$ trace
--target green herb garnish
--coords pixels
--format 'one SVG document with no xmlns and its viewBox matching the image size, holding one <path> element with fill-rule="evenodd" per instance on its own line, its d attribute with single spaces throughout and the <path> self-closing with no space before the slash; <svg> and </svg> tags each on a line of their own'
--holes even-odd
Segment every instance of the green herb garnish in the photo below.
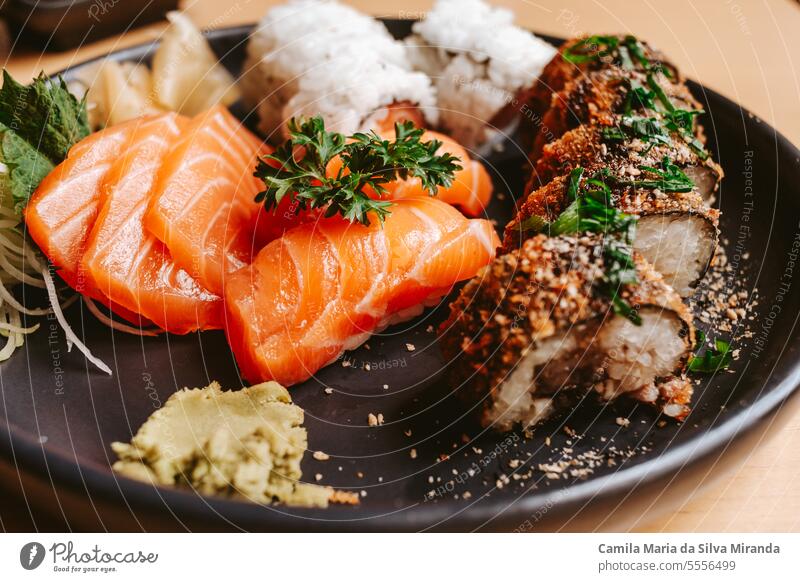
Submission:
<svg viewBox="0 0 800 582">
<path fill-rule="evenodd" d="M 629 80 L 629 89 L 622 108 L 622 116 L 618 130 L 607 128 L 603 130 L 603 138 L 621 142 L 628 137 L 639 138 L 646 142 L 657 141 L 667 144 L 670 132 L 676 132 L 701 159 L 705 160 L 709 156 L 703 145 L 694 135 L 694 118 L 704 112 L 703 110 L 688 110 L 676 107 L 657 80 L 656 73 L 660 71 L 671 79 L 671 74 L 662 65 L 648 65 L 644 68 L 647 70 L 646 86 L 635 79 Z M 636 110 L 647 110 L 659 113 L 658 117 L 637 116 L 632 113 Z"/>
<path fill-rule="evenodd" d="M 63 79 L 49 79 L 43 73 L 29 85 L 25 86 L 14 80 L 8 72 L 3 70 L 3 86 L 0 90 L 0 196 L 13 202 L 15 212 L 21 213 L 33 192 L 44 177 L 53 169 L 54 165 L 62 161 L 71 147 L 90 133 L 84 101 L 77 100 L 69 91 Z"/>
<path fill-rule="evenodd" d="M 372 213 L 382 222 L 390 211 L 391 202 L 370 197 L 369 189 L 380 198 L 386 193 L 385 184 L 396 179 L 419 178 L 423 188 L 435 196 L 439 187 L 450 187 L 455 172 L 461 169 L 456 157 L 448 153 L 436 154 L 442 144 L 439 140 L 421 141 L 424 129 L 416 128 L 412 122 L 395 123 L 395 140 L 385 140 L 375 133 L 357 133 L 347 138 L 339 133 L 326 131 L 322 117 L 317 116 L 307 120 L 291 120 L 289 126 L 290 138 L 272 154 L 259 161 L 254 175 L 264 181 L 266 189 L 257 195 L 256 202 L 263 203 L 267 210 L 275 209 L 287 195 L 297 202 L 297 211 L 325 207 L 325 216 L 340 215 L 350 221 L 368 225 Z M 335 175 L 329 176 L 327 170 L 328 163 L 338 155 L 343 163 Z"/>
<path fill-rule="evenodd" d="M 661 167 L 657 168 L 648 166 L 640 166 L 639 169 L 655 175 L 658 179 L 644 180 L 631 180 L 623 183 L 628 183 L 635 187 L 639 187 L 651 189 L 659 189 L 664 192 L 691 192 L 695 186 L 694 182 L 676 165 L 672 162 L 668 156 L 664 156 L 661 163 Z"/>
<path fill-rule="evenodd" d="M 676 131 L 702 160 L 709 157 L 702 143 L 693 135 L 693 118 L 704 111 L 693 111 L 676 108 L 656 78 L 658 72 L 670 79 L 674 78 L 671 71 L 660 62 L 652 62 L 646 57 L 644 46 L 633 36 L 629 35 L 620 40 L 617 36 L 595 35 L 581 40 L 565 50 L 562 57 L 575 65 L 613 57 L 627 70 L 635 70 L 637 65 L 647 73 L 647 87 L 635 80 L 630 80 L 630 88 L 623 106 L 624 115 L 630 117 L 634 108 L 661 112 L 664 116 L 664 121 L 649 117 L 650 131 L 638 132 L 644 127 L 631 120 L 627 125 L 628 132 L 624 126 L 619 131 L 605 130 L 606 138 L 616 140 L 624 140 L 626 135 L 647 139 L 657 135 L 663 138 L 668 137 L 668 131 Z M 661 126 L 656 132 L 655 125 Z"/>
<path fill-rule="evenodd" d="M 54 163 L 62 161 L 71 147 L 90 133 L 87 115 L 85 100 L 78 101 L 68 88 L 63 78 L 50 79 L 43 73 L 29 85 L 23 85 L 14 80 L 8 72 L 3 70 L 3 84 L 0 90 L 0 123 L 13 131 Z"/>
<path fill-rule="evenodd" d="M 732 361 L 732 356 L 729 342 L 719 339 L 715 339 L 713 348 L 706 347 L 702 356 L 692 355 L 687 364 L 688 370 L 692 372 L 707 373 L 714 373 L 729 366 Z M 706 337 L 702 331 L 698 330 L 698 344 L 702 347 L 704 346 Z"/>
<path fill-rule="evenodd" d="M 647 82 L 655 97 L 662 106 L 664 113 L 665 126 L 672 131 L 677 131 L 687 143 L 702 159 L 706 159 L 708 155 L 703 145 L 694 135 L 694 118 L 698 115 L 703 114 L 703 110 L 688 110 L 676 108 L 666 93 L 656 79 L 653 73 L 649 72 L 647 76 Z"/>
<path fill-rule="evenodd" d="M 644 47 L 636 37 L 629 35 L 621 39 L 612 35 L 594 35 L 579 41 L 564 51 L 562 57 L 568 62 L 575 64 L 582 64 L 603 59 L 607 57 L 614 57 L 623 68 L 631 70 L 635 68 L 637 62 L 646 70 L 652 66 L 644 53 Z"/>
<path fill-rule="evenodd" d="M 571 201 L 555 221 L 549 222 L 537 216 L 531 217 L 521 225 L 527 231 L 544 232 L 551 236 L 584 232 L 604 233 L 603 246 L 605 274 L 603 279 L 598 285 L 599 290 L 611 300 L 614 313 L 626 317 L 637 325 L 641 325 L 641 319 L 636 310 L 624 299 L 620 296 L 620 290 L 625 285 L 638 283 L 632 247 L 637 219 L 635 216 L 623 213 L 612 205 L 612 192 L 607 183 L 610 173 L 607 169 L 597 172 L 587 179 L 583 180 L 584 168 L 578 167 L 571 171 L 567 187 L 567 196 Z"/>
<path fill-rule="evenodd" d="M 669 144 L 669 132 L 660 118 L 631 115 L 624 115 L 620 117 L 618 125 L 614 126 L 605 127 L 601 129 L 601 134 L 604 139 L 611 141 L 623 141 L 629 138 L 638 138 L 645 142 Z"/>
</svg>

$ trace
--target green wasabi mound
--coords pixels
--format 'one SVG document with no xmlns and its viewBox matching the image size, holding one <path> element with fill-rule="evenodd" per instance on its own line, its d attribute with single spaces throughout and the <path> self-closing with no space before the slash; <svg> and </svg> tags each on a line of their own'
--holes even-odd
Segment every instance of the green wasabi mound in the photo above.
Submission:
<svg viewBox="0 0 800 582">
<path fill-rule="evenodd" d="M 309 507 L 326 507 L 334 493 L 331 488 L 299 482 L 302 476 L 300 464 L 307 446 L 307 433 L 303 425 L 304 411 L 293 403 L 287 390 L 278 383 L 268 382 L 237 391 L 223 391 L 218 383 L 214 382 L 205 388 L 181 390 L 170 397 L 162 408 L 153 413 L 128 444 L 115 441 L 111 446 L 120 459 L 112 466 L 114 470 L 125 476 L 162 485 L 190 487 L 203 494 L 241 497 L 257 503 L 282 503 L 287 505 Z"/>
</svg>

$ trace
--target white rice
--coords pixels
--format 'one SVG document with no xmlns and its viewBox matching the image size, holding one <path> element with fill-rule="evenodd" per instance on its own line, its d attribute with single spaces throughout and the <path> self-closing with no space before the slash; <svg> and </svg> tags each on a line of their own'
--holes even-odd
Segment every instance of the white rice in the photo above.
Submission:
<svg viewBox="0 0 800 582">
<path fill-rule="evenodd" d="M 437 90 L 440 121 L 445 131 L 466 147 L 473 148 L 497 137 L 498 130 L 486 125 L 520 90 L 531 86 L 549 60 L 556 54 L 554 47 L 530 33 L 514 25 L 512 12 L 502 8 L 495 8 L 480 0 L 438 0 L 425 19 L 415 24 L 413 30 L 414 34 L 406 40 L 411 60 L 415 68 L 428 74 L 433 80 Z"/>
<path fill-rule="evenodd" d="M 392 103 L 407 101 L 420 106 L 429 123 L 434 123 L 436 119 L 434 91 L 429 78 L 423 73 L 413 71 L 405 45 L 392 37 L 382 23 L 349 7 L 334 1 L 312 0 L 296 0 L 269 10 L 250 38 L 242 83 L 243 93 L 249 106 L 257 111 L 260 130 L 270 137 L 277 137 L 292 116 L 322 114 L 327 125 L 345 133 L 369 129 L 372 122 L 381 117 L 378 112 Z"/>
<path fill-rule="evenodd" d="M 602 399 L 610 401 L 624 394 L 630 394 L 641 400 L 655 401 L 658 397 L 657 380 L 672 374 L 685 354 L 686 346 L 681 336 L 683 322 L 670 311 L 652 306 L 641 310 L 642 325 L 634 325 L 626 317 L 612 316 L 598 330 L 579 324 L 569 329 L 566 333 L 548 338 L 521 354 L 518 365 L 505 381 L 495 391 L 492 403 L 485 415 L 484 422 L 495 426 L 501 430 L 508 430 L 518 423 L 527 428 L 545 419 L 555 411 L 553 399 L 550 395 L 538 393 L 537 374 L 544 374 L 549 367 L 551 373 L 561 374 L 566 381 L 574 367 L 605 370 L 606 378 L 592 387 Z M 588 335 L 594 335 L 590 347 L 585 347 L 579 339 Z M 560 390 L 569 390 L 575 387 L 565 383 Z"/>
</svg>

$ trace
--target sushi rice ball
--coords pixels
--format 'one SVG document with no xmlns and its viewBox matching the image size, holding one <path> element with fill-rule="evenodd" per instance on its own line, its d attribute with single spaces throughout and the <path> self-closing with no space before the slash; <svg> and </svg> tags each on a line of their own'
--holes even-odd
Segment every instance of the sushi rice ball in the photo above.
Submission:
<svg viewBox="0 0 800 582">
<path fill-rule="evenodd" d="M 413 34 L 405 41 L 414 67 L 432 77 L 437 91 L 440 122 L 444 130 L 466 147 L 473 148 L 497 138 L 500 130 L 492 127 L 491 120 L 521 91 L 532 86 L 544 67 L 556 53 L 554 47 L 525 30 L 514 25 L 512 11 L 500 8 L 495 8 L 480 0 L 439 0 L 426 18 L 413 26 Z"/>
<path fill-rule="evenodd" d="M 381 22 L 335 1 L 297 0 L 270 9 L 251 36 L 241 84 L 246 104 L 258 114 L 258 128 L 271 139 L 278 140 L 284 135 L 286 124 L 292 117 L 322 115 L 327 127 L 346 134 L 375 128 L 390 113 L 390 109 L 399 105 L 417 112 L 411 118 L 421 124 L 431 125 L 437 121 L 434 89 L 427 75 L 413 70 L 403 43 L 395 40 Z"/>
</svg>

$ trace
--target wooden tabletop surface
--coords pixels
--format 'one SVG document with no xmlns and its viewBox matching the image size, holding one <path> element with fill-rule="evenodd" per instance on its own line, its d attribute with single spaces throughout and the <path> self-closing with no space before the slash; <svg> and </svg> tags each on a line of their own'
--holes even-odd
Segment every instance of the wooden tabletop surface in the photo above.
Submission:
<svg viewBox="0 0 800 582">
<path fill-rule="evenodd" d="M 535 31 L 568 37 L 584 32 L 631 32 L 649 40 L 666 52 L 687 75 L 733 99 L 778 129 L 793 142 L 800 145 L 800 3 L 796 0 L 673 0 L 669 2 L 617 0 L 492 0 L 495 4 L 507 6 L 515 12 L 519 23 Z M 639 531 L 800 531 L 800 406 L 769 433 L 766 439 L 738 464 L 723 471 L 709 471 L 708 484 L 661 516 L 637 520 L 632 527 Z M 94 56 L 157 37 L 164 25 L 154 24 L 65 53 L 42 54 L 15 50 L 5 65 L 16 78 L 29 78 L 40 70 L 52 72 Z M 199 26 L 214 28 L 256 21 L 275 0 L 184 0 L 183 7 Z M 432 2 L 424 0 L 350 0 L 354 6 L 379 16 L 410 18 L 422 17 Z M 13 501 L 0 500 L 0 524 L 9 527 L 9 505 Z"/>
</svg>

